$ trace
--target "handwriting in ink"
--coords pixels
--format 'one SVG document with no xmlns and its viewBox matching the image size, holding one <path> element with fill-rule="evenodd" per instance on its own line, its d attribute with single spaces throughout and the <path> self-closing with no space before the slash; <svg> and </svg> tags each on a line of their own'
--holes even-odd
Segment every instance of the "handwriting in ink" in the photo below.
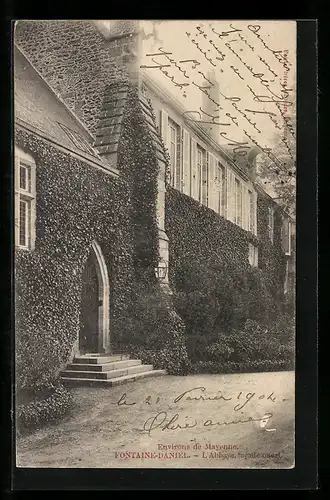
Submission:
<svg viewBox="0 0 330 500">
<path fill-rule="evenodd" d="M 202 112 L 203 113 L 209 116 L 210 116 L 212 121 L 202 119 L 202 115 L 199 111 L 195 110 L 191 110 L 193 111 L 185 111 L 182 116 L 188 121 L 198 124 L 209 124 L 221 126 L 230 126 L 230 123 L 225 123 L 214 121 L 220 118 L 219 117 L 215 117 L 201 110 Z M 198 115 L 198 119 L 196 118 L 191 118 L 189 115 L 192 114 Z"/>
<path fill-rule="evenodd" d="M 194 59 L 189 59 L 185 60 L 181 60 L 178 62 L 182 64 L 185 63 L 191 63 L 189 62 L 193 63 L 192 69 L 196 69 L 197 66 L 201 64 L 201 63 Z"/>
<path fill-rule="evenodd" d="M 261 152 L 265 153 L 265 154 L 277 167 L 281 169 L 282 168 L 280 163 L 279 161 L 273 153 L 271 148 L 263 147 L 244 129 L 243 131 L 246 136 L 259 148 Z"/>
<path fill-rule="evenodd" d="M 244 80 L 244 77 L 242 77 L 238 69 L 239 68 L 237 68 L 232 65 L 230 65 L 230 67 L 238 76 L 241 80 Z"/>
<path fill-rule="evenodd" d="M 278 99 L 274 98 L 274 96 L 265 96 L 257 94 L 256 93 L 247 83 L 247 87 L 250 91 L 254 97 L 253 99 L 255 102 L 266 103 L 274 103 L 275 105 L 280 104 L 278 105 L 290 106 L 293 104 L 292 102 L 285 99 L 286 98 Z"/>
<path fill-rule="evenodd" d="M 186 72 L 186 70 L 183 70 L 174 59 L 169 57 L 169 55 L 172 55 L 172 52 L 168 52 L 164 51 L 162 47 L 159 47 L 159 51 L 158 53 L 146 54 L 146 56 L 151 57 L 161 56 L 165 56 L 167 60 L 171 62 L 180 72 L 182 72 L 185 77 L 189 79 L 189 77 Z"/>
<path fill-rule="evenodd" d="M 204 87 L 199 85 L 194 82 L 191 83 L 196 87 L 203 93 L 207 96 L 209 100 L 216 104 L 219 109 L 221 107 L 219 103 L 212 98 L 208 91 L 209 88 L 210 90 L 211 86 L 204 86 Z"/>
<path fill-rule="evenodd" d="M 212 32 L 213 32 L 220 38 L 225 37 L 233 33 L 239 32 L 243 31 L 242 30 L 234 28 L 231 23 L 230 26 L 233 29 L 229 31 L 223 31 L 225 32 L 217 33 L 212 27 Z"/>
<path fill-rule="evenodd" d="M 239 32 L 238 36 L 240 39 L 242 41 L 254 52 L 255 49 L 253 45 L 249 44 L 245 37 L 240 33 Z"/>
<path fill-rule="evenodd" d="M 274 127 L 280 130 L 282 130 L 282 128 L 279 124 L 275 117 L 277 116 L 275 113 L 263 110 L 262 111 L 258 110 L 253 110 L 246 108 L 245 107 L 245 111 L 246 111 L 253 114 L 254 116 L 257 114 L 264 114 L 268 116 L 270 118 L 274 125 Z"/>
<path fill-rule="evenodd" d="M 123 394 L 120 398 L 115 404 L 117 404 L 119 406 L 131 406 L 136 404 L 136 402 L 132 402 L 130 403 L 126 401 L 127 395 L 128 394 L 124 393 Z"/>
<path fill-rule="evenodd" d="M 232 102 L 231 104 L 252 126 L 258 133 L 261 133 L 261 130 L 257 127 L 256 122 L 252 122 L 251 120 L 246 113 L 239 108 L 235 102 Z"/>
<path fill-rule="evenodd" d="M 210 419 L 205 421 L 203 425 L 206 427 L 213 426 L 219 426 L 226 425 L 224 426 L 235 424 L 253 422 L 258 422 L 264 421 L 262 422 L 266 424 L 273 417 L 273 413 L 267 413 L 261 418 L 255 418 L 251 417 L 251 416 L 246 419 L 240 419 L 227 422 L 227 421 L 218 422 L 214 422 Z"/>
<path fill-rule="evenodd" d="M 190 39 L 190 40 L 197 48 L 203 55 L 208 62 L 213 66 L 216 67 L 216 64 L 214 64 L 213 60 L 207 56 L 207 53 L 201 49 L 198 43 L 194 38 Z M 190 37 L 191 33 L 186 32 L 186 36 L 187 35 L 189 39 Z"/>
<path fill-rule="evenodd" d="M 159 69 L 162 73 L 172 81 L 174 85 L 180 88 L 191 85 L 188 83 L 181 83 L 175 82 L 175 81 L 174 77 L 169 75 L 169 73 L 165 70 L 162 69 L 165 67 L 171 66 L 172 65 L 167 65 L 156 63 L 158 62 L 153 59 L 151 60 L 157 65 L 155 66 L 145 66 L 143 65 L 139 67 L 146 68 L 155 68 Z"/>
<path fill-rule="evenodd" d="M 178 413 L 175 414 L 170 418 L 165 410 L 155 415 L 150 417 L 144 422 L 142 430 L 146 432 L 150 435 L 150 432 L 158 428 L 164 431 L 168 430 L 171 431 L 188 429 L 196 427 L 199 423 L 195 420 L 191 420 L 189 416 L 185 416 L 185 421 L 182 421 L 183 417 Z M 249 417 L 245 419 L 240 418 L 228 421 L 214 421 L 210 419 L 201 422 L 203 427 L 224 426 L 255 422 L 267 422 L 273 417 L 273 413 L 266 413 L 263 417 L 257 418 Z M 181 423 L 178 422 L 181 417 Z"/>
<path fill-rule="evenodd" d="M 173 431 L 179 429 L 194 428 L 197 424 L 196 420 L 179 424 L 180 423 L 176 423 L 180 416 L 178 413 L 174 414 L 169 420 L 170 421 L 166 422 L 167 418 L 167 411 L 163 411 L 149 418 L 145 421 L 143 426 L 143 430 L 148 432 L 150 434 L 151 431 L 157 428 L 161 428 L 162 431 L 169 430 Z M 185 417 L 186 419 L 189 417 Z"/>
<path fill-rule="evenodd" d="M 225 132 L 220 132 L 220 136 L 226 140 L 230 142 L 227 143 L 230 147 L 234 146 L 233 150 L 234 154 L 238 155 L 239 156 L 246 156 L 248 151 L 250 148 L 250 146 L 248 142 L 242 142 L 231 139 L 227 137 L 227 133 Z"/>
<path fill-rule="evenodd" d="M 260 25 L 248 25 L 247 27 L 260 41 L 264 47 L 274 55 L 274 56 L 282 65 L 288 71 L 290 70 L 290 66 L 292 66 L 283 56 L 283 51 L 281 50 L 274 50 L 269 47 L 261 36 L 258 32 L 260 31 L 261 27 Z"/>
<path fill-rule="evenodd" d="M 266 66 L 270 73 L 271 72 L 275 77 L 279 77 L 278 76 L 271 67 L 268 62 L 259 55 L 258 56 L 259 60 Z"/>
</svg>

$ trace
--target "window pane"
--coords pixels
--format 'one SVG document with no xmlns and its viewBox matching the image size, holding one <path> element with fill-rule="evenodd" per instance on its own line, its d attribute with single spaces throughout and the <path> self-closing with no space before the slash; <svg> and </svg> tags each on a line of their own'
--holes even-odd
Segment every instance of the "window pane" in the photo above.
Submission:
<svg viewBox="0 0 330 500">
<path fill-rule="evenodd" d="M 176 138 L 175 129 L 174 127 L 170 126 L 170 138 L 171 142 L 175 142 L 174 143 L 176 142 Z"/>
<path fill-rule="evenodd" d="M 201 184 L 202 164 L 202 153 L 200 149 L 198 149 L 197 152 L 197 171 L 196 175 L 197 191 L 197 197 L 198 201 L 201 201 Z"/>
<path fill-rule="evenodd" d="M 206 160 L 206 154 L 202 155 L 202 203 L 207 206 L 208 202 L 208 166 Z"/>
<path fill-rule="evenodd" d="M 224 216 L 225 215 L 226 203 L 226 181 L 225 168 L 221 165 L 220 164 L 221 178 L 220 176 L 221 181 L 220 190 L 220 198 L 221 196 L 220 203 L 220 215 Z"/>
<path fill-rule="evenodd" d="M 254 232 L 254 205 L 253 194 L 250 190 L 249 192 L 249 231 Z"/>
<path fill-rule="evenodd" d="M 236 214 L 235 220 L 236 224 L 241 225 L 242 219 L 242 199 L 241 184 L 236 178 L 235 180 L 235 216 Z"/>
<path fill-rule="evenodd" d="M 20 166 L 20 189 L 27 190 L 27 171 L 26 167 L 22 166 Z"/>
<path fill-rule="evenodd" d="M 27 246 L 27 229 L 28 217 L 27 202 L 23 201 L 20 201 L 20 208 L 19 229 L 19 244 L 22 246 Z"/>
</svg>

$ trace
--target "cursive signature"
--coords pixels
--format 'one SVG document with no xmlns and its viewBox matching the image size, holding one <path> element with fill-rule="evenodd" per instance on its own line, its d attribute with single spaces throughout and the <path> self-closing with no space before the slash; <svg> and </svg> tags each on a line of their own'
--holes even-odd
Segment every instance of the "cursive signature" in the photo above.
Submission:
<svg viewBox="0 0 330 500">
<path fill-rule="evenodd" d="M 254 418 L 250 416 L 245 419 L 240 418 L 232 420 L 215 421 L 211 419 L 204 420 L 200 422 L 193 420 L 187 416 L 183 417 L 178 413 L 176 413 L 172 416 L 168 416 L 167 411 L 162 411 L 152 416 L 144 422 L 142 430 L 150 434 L 153 430 L 157 429 L 173 431 L 180 429 L 182 430 L 196 427 L 199 423 L 204 427 L 225 426 L 255 422 L 260 422 L 267 423 L 273 417 L 273 413 L 266 413 L 262 418 Z"/>
</svg>

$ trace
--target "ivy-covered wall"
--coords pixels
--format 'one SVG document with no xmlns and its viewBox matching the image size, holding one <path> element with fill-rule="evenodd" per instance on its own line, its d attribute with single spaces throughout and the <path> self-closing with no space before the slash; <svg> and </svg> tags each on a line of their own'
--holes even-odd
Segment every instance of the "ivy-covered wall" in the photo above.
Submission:
<svg viewBox="0 0 330 500">
<path fill-rule="evenodd" d="M 125 338 L 128 343 L 136 326 L 132 317 L 134 306 L 134 294 L 142 288 L 147 294 L 157 286 L 154 269 L 158 261 L 157 193 L 159 166 L 155 148 L 139 101 L 137 88 L 132 85 L 128 91 L 125 103 L 119 143 L 117 167 L 120 174 L 118 179 L 61 151 L 31 132 L 18 128 L 15 139 L 16 145 L 30 153 L 36 161 L 36 191 L 37 195 L 36 244 L 34 251 L 16 250 L 16 308 L 17 370 L 19 386 L 27 388 L 42 384 L 58 372 L 62 365 L 68 361 L 79 332 L 82 274 L 93 240 L 98 241 L 105 259 L 110 279 L 110 341 L 115 350 Z"/>
<path fill-rule="evenodd" d="M 105 38 L 92 20 L 18 20 L 15 25 L 15 42 L 45 79 L 52 88 L 86 125 L 91 132 L 95 133 L 99 118 L 105 87 L 115 81 L 122 79 L 128 79 L 127 68 L 127 63 L 130 59 L 129 52 L 136 47 L 136 39 L 131 33 L 132 27 L 121 23 L 123 37 L 109 40 Z"/>
<path fill-rule="evenodd" d="M 282 222 L 282 215 L 279 207 L 272 202 L 268 197 L 258 194 L 257 215 L 257 223 L 259 258 L 259 267 L 267 277 L 269 282 L 269 286 L 277 297 L 277 300 L 283 302 L 283 297 L 285 273 L 285 266 L 286 260 L 282 246 L 281 230 Z M 274 208 L 274 231 L 273 242 L 270 241 L 268 226 L 268 208 Z"/>
<path fill-rule="evenodd" d="M 130 204 L 127 182 L 122 178 L 115 178 L 59 150 L 31 133 L 18 129 L 15 138 L 17 145 L 31 154 L 36 162 L 36 189 L 37 195 L 36 246 L 34 251 L 15 250 L 17 370 L 19 387 L 33 387 L 52 377 L 69 358 L 74 344 L 78 337 L 82 273 L 93 239 L 99 243 L 107 265 L 110 279 L 110 304 L 111 338 L 116 337 L 122 328 L 121 319 L 126 308 L 133 278 L 133 239 L 129 208 Z"/>
<path fill-rule="evenodd" d="M 189 197 L 168 186 L 166 196 L 166 231 L 169 238 L 170 254 L 170 279 L 173 290 L 184 296 L 183 309 L 186 318 L 190 318 L 191 326 L 187 328 L 188 333 L 194 333 L 194 328 L 208 330 L 206 325 L 209 320 L 209 330 L 215 327 L 215 323 L 207 318 L 220 313 L 227 321 L 221 322 L 227 330 L 234 325 L 230 310 L 234 315 L 235 309 L 242 308 L 240 320 L 249 319 L 249 314 L 254 314 L 253 319 L 262 318 L 262 314 L 275 314 L 283 307 L 283 287 L 285 268 L 285 261 L 280 242 L 280 215 L 276 214 L 275 223 L 274 246 L 270 241 L 268 235 L 268 200 L 259 196 L 258 209 L 258 236 L 256 237 Z M 249 261 L 249 242 L 259 248 L 259 268 L 251 268 Z M 228 286 L 228 290 L 212 291 L 211 288 L 215 282 L 218 270 L 225 276 L 223 286 Z M 200 313 L 200 322 L 192 317 L 191 307 L 195 308 L 196 316 Z M 236 291 L 237 303 L 233 302 L 234 298 L 230 294 L 229 286 Z M 213 310 L 206 311 L 211 300 L 214 300 Z M 221 309 L 221 292 L 226 303 Z M 262 307 L 266 301 L 271 301 L 266 307 Z M 218 294 L 216 301 L 213 293 Z M 206 290 L 209 284 L 210 290 Z M 201 311 L 197 312 L 199 306 Z"/>
</svg>

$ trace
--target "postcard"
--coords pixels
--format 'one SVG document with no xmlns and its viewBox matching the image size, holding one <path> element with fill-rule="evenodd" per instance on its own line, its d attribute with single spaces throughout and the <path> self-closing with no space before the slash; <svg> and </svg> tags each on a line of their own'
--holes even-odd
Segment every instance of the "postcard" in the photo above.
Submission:
<svg viewBox="0 0 330 500">
<path fill-rule="evenodd" d="M 15 143 L 15 374 L 16 466 L 22 468 L 291 469 L 295 467 L 296 127 L 296 21 L 284 20 L 24 20 L 15 21 L 13 50 Z"/>
</svg>

